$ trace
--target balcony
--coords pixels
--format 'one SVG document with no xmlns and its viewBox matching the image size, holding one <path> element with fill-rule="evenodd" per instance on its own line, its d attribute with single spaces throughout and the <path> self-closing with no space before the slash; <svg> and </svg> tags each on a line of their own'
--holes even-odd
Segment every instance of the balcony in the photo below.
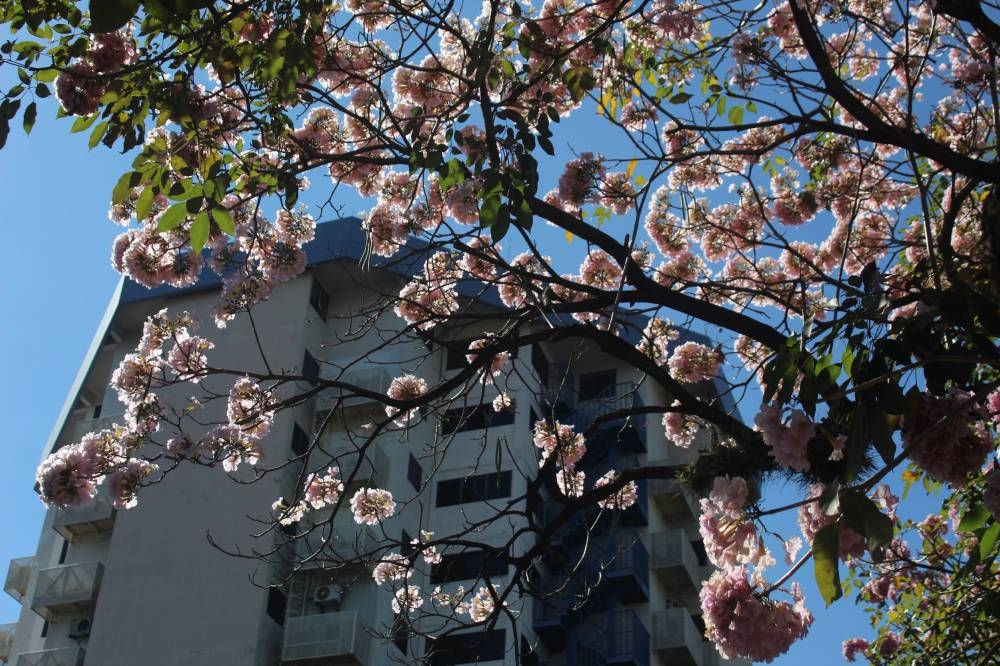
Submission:
<svg viewBox="0 0 1000 666">
<path fill-rule="evenodd" d="M 563 601 L 556 597 L 551 597 L 543 600 L 535 599 L 532 605 L 532 627 L 545 647 L 554 652 L 561 652 L 566 648 L 568 639 L 568 629 L 570 624 L 566 608 Z"/>
<path fill-rule="evenodd" d="M 636 614 L 630 610 L 619 610 L 600 616 L 596 616 L 581 624 L 578 639 L 572 646 L 566 663 L 581 666 L 615 665 L 624 666 L 650 666 L 650 638 L 648 632 Z"/>
<path fill-rule="evenodd" d="M 382 396 L 386 395 L 397 368 L 393 365 L 387 365 L 371 363 L 354 363 L 349 359 L 335 359 L 323 364 L 320 369 L 320 379 L 340 382 Z M 378 402 L 374 396 L 359 395 L 345 389 L 340 392 L 338 397 L 343 397 L 351 405 L 357 405 L 365 403 Z M 328 392 L 325 397 L 333 397 Z M 315 358 L 323 358 L 320 354 Z"/>
<path fill-rule="evenodd" d="M 643 542 L 636 537 L 634 533 L 624 532 L 619 533 L 615 549 L 610 554 L 613 558 L 605 568 L 603 584 L 609 592 L 617 595 L 619 599 L 627 603 L 636 603 L 649 601 L 649 554 Z"/>
<path fill-rule="evenodd" d="M 73 441 L 76 442 L 89 433 L 96 432 L 107 429 L 111 429 L 115 424 L 124 422 L 124 413 L 116 413 L 92 419 L 87 419 L 80 421 L 74 426 L 73 433 Z M 118 403 L 119 408 L 122 405 Z"/>
<path fill-rule="evenodd" d="M 90 563 L 63 565 L 38 571 L 34 596 L 31 603 L 31 608 L 48 622 L 61 614 L 71 612 L 81 612 L 91 609 L 95 605 L 103 573 L 102 563 Z"/>
<path fill-rule="evenodd" d="M 342 612 L 303 616 L 286 619 L 282 657 L 282 663 L 297 666 L 324 666 L 336 664 L 354 664 L 359 666 L 368 663 L 368 652 L 370 637 L 363 627 L 357 611 Z"/>
<path fill-rule="evenodd" d="M 329 526 L 319 525 L 306 535 L 297 541 L 298 558 L 304 560 L 307 567 L 311 564 L 343 563 L 376 550 L 385 537 L 380 535 L 381 530 L 376 526 L 370 527 L 353 524 L 336 526 L 331 530 Z M 343 512 L 347 513 L 350 508 L 344 508 Z"/>
<path fill-rule="evenodd" d="M 703 638 L 686 608 L 673 608 L 652 613 L 653 629 L 652 648 L 661 658 L 663 662 L 678 666 L 707 666 L 704 661 Z"/>
<path fill-rule="evenodd" d="M 78 537 L 91 534 L 101 534 L 110 532 L 113 528 L 115 517 L 115 511 L 108 493 L 100 492 L 91 504 L 56 510 L 53 522 L 53 529 L 68 541 L 73 542 Z"/>
<path fill-rule="evenodd" d="M 0 660 L 6 664 L 10 661 L 11 654 L 16 624 L 14 623 L 0 625 Z"/>
<path fill-rule="evenodd" d="M 83 666 L 85 655 L 85 651 L 79 647 L 54 649 L 28 653 L 23 653 L 19 656 L 15 666 Z"/>
<path fill-rule="evenodd" d="M 698 503 L 691 493 L 683 487 L 677 479 L 655 479 L 648 482 L 649 486 L 648 491 L 650 499 L 655 503 L 659 510 L 675 524 L 695 524 L 700 513 L 700 508 Z M 649 462 L 649 466 L 655 466 L 670 465 L 663 461 Z"/>
<path fill-rule="evenodd" d="M 680 529 L 652 534 L 652 568 L 665 588 L 669 591 L 677 593 L 694 593 L 698 591 L 701 579 L 698 558 L 685 531 Z"/>
<path fill-rule="evenodd" d="M 11 559 L 5 581 L 4 590 L 18 602 L 22 602 L 25 595 L 26 595 L 34 559 L 30 557 Z"/>
</svg>

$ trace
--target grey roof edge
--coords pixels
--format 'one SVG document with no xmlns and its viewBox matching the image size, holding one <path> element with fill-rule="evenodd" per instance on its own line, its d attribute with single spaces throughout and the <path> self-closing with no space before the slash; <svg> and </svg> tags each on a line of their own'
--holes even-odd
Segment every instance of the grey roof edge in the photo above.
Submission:
<svg viewBox="0 0 1000 666">
<path fill-rule="evenodd" d="M 55 422 L 42 453 L 41 462 L 53 451 L 85 383 L 91 368 L 99 353 L 104 341 L 111 329 L 111 325 L 120 305 L 123 301 L 123 293 L 126 282 L 125 277 L 121 276 L 99 324 L 96 332 L 88 348 L 85 356 Z"/>
</svg>

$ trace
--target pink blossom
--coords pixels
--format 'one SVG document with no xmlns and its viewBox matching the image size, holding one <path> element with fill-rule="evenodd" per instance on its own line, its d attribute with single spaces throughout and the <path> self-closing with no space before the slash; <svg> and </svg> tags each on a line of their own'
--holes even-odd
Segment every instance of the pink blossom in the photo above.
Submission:
<svg viewBox="0 0 1000 666">
<path fill-rule="evenodd" d="M 502 392 L 495 397 L 492 402 L 492 406 L 495 412 L 508 411 L 513 411 L 515 407 L 515 401 L 507 392 Z"/>
<path fill-rule="evenodd" d="M 494 243 L 485 236 L 476 236 L 469 240 L 467 244 L 471 251 L 464 253 L 460 262 L 461 268 L 479 280 L 488 281 L 494 279 L 496 272 L 496 263 L 499 259 L 500 245 Z"/>
<path fill-rule="evenodd" d="M 105 73 L 118 71 L 124 67 L 134 64 L 137 59 L 136 43 L 127 32 L 120 30 L 114 32 L 95 34 L 92 42 L 87 52 L 87 59 L 97 71 Z"/>
<path fill-rule="evenodd" d="M 592 250 L 583 261 L 580 271 L 580 280 L 587 285 L 602 289 L 609 290 L 617 289 L 621 284 L 622 269 L 607 253 L 601 250 Z"/>
<path fill-rule="evenodd" d="M 579 497 L 584 493 L 585 475 L 584 471 L 577 471 L 571 468 L 565 468 L 556 471 L 556 481 L 559 489 L 562 494 L 568 497 Z"/>
<path fill-rule="evenodd" d="M 675 445 L 681 448 L 689 448 L 694 441 L 701 427 L 700 421 L 680 411 L 681 403 L 675 400 L 670 407 L 676 411 L 665 412 L 662 422 L 667 438 Z"/>
<path fill-rule="evenodd" d="M 355 521 L 360 524 L 374 525 L 394 515 L 396 504 L 391 493 L 387 490 L 374 488 L 360 488 L 350 500 L 351 508 L 354 514 Z"/>
<path fill-rule="evenodd" d="M 270 430 L 274 420 L 273 401 L 273 396 L 261 389 L 259 385 L 248 377 L 243 377 L 235 382 L 230 391 L 227 409 L 227 416 L 230 426 L 238 429 L 243 437 L 254 439 L 265 437 Z"/>
<path fill-rule="evenodd" d="M 846 661 L 851 663 L 855 662 L 857 654 L 866 652 L 869 647 L 869 643 L 866 639 L 860 638 L 853 638 L 843 641 L 843 655 Z"/>
<path fill-rule="evenodd" d="M 137 506 L 137 492 L 144 479 L 149 476 L 156 470 L 157 466 L 144 460 L 131 458 L 122 466 L 117 468 L 108 475 L 107 483 L 112 499 L 114 507 L 118 509 L 128 509 Z"/>
<path fill-rule="evenodd" d="M 598 506 L 604 509 L 615 510 L 624 510 L 629 508 L 635 504 L 638 499 L 638 487 L 634 481 L 629 481 L 617 491 L 607 498 L 597 502 Z M 616 472 L 612 469 L 607 472 L 594 482 L 594 490 L 598 489 L 614 482 L 618 478 Z"/>
<path fill-rule="evenodd" d="M 388 397 L 394 400 L 403 401 L 416 400 L 426 393 L 428 387 L 426 381 L 410 373 L 393 379 L 387 393 Z M 394 419 L 394 423 L 398 426 L 403 427 L 408 423 L 415 410 L 409 410 L 402 412 L 395 406 L 385 406 L 386 415 Z"/>
<path fill-rule="evenodd" d="M 201 451 L 210 452 L 217 460 L 221 460 L 223 468 L 228 473 L 234 472 L 243 464 L 256 465 L 261 459 L 261 450 L 256 439 L 246 437 L 240 427 L 229 424 L 221 424 L 216 426 L 200 440 L 196 446 Z"/>
<path fill-rule="evenodd" d="M 495 601 L 491 590 L 486 587 L 480 587 L 476 595 L 470 600 L 469 613 L 473 622 L 483 622 L 487 620 L 495 610 Z"/>
<path fill-rule="evenodd" d="M 909 457 L 935 479 L 949 483 L 952 487 L 961 488 L 966 484 L 968 476 L 981 467 L 986 457 L 993 449 L 992 440 L 983 422 L 984 412 L 975 404 L 973 394 L 953 388 L 946 396 L 938 397 L 928 393 L 923 393 L 921 406 L 912 418 L 904 419 L 902 426 L 903 445 L 909 449 Z M 925 433 L 933 425 L 936 430 Z"/>
<path fill-rule="evenodd" d="M 483 369 L 481 376 L 481 381 L 488 385 L 493 383 L 496 378 L 510 359 L 510 352 L 502 351 L 493 355 L 487 367 Z M 495 337 L 491 335 L 486 337 L 475 340 L 470 343 L 469 348 L 470 352 L 474 352 L 488 347 L 496 343 Z M 476 363 L 479 353 L 469 353 L 465 356 L 470 365 Z"/>
<path fill-rule="evenodd" d="M 178 379 L 198 383 L 207 370 L 207 359 L 205 352 L 213 348 L 215 344 L 199 336 L 186 335 L 177 337 L 176 344 L 167 357 L 167 361 L 170 366 L 178 375 Z"/>
<path fill-rule="evenodd" d="M 40 498 L 45 505 L 63 508 L 82 505 L 90 503 L 96 495 L 98 485 L 103 478 L 95 466 L 95 461 L 85 455 L 84 450 L 78 445 L 71 445 L 59 449 L 47 457 L 39 466 L 36 473 L 36 480 Z"/>
<path fill-rule="evenodd" d="M 693 342 L 687 342 L 675 348 L 668 362 L 671 376 L 681 382 L 692 383 L 707 380 L 716 376 L 722 360 L 722 354 L 702 344 Z"/>
<path fill-rule="evenodd" d="M 781 466 L 797 471 L 806 471 L 810 467 L 807 444 L 815 435 L 814 424 L 802 410 L 794 410 L 788 424 L 782 424 L 780 408 L 772 405 L 762 404 L 759 412 L 755 419 L 755 427 L 761 431 L 765 443 L 771 448 L 770 455 Z"/>
<path fill-rule="evenodd" d="M 92 64 L 86 61 L 80 61 L 70 66 L 57 77 L 55 83 L 55 95 L 64 111 L 69 115 L 87 116 L 97 111 L 100 105 L 100 100 L 107 89 L 107 84 Z"/>
<path fill-rule="evenodd" d="M 326 469 L 326 475 L 311 474 L 306 481 L 304 489 L 304 501 L 317 510 L 327 506 L 335 505 L 340 498 L 341 494 L 344 490 L 344 485 L 340 478 L 340 470 L 338 466 L 332 466 Z"/>
<path fill-rule="evenodd" d="M 407 612 L 411 613 L 422 606 L 424 601 L 420 593 L 420 588 L 416 586 L 410 585 L 399 589 L 394 593 L 394 597 L 391 603 L 392 610 L 396 614 Z"/>
<path fill-rule="evenodd" d="M 643 331 L 642 340 L 635 346 L 638 350 L 655 361 L 659 365 L 665 364 L 668 359 L 669 344 L 679 339 L 679 333 L 670 321 L 654 316 L 647 324 Z"/>
<path fill-rule="evenodd" d="M 785 563 L 789 565 L 793 564 L 797 556 L 803 545 L 802 539 L 797 536 L 793 536 L 784 541 L 783 546 L 785 553 Z"/>
<path fill-rule="evenodd" d="M 777 602 L 762 595 L 749 584 L 744 566 L 715 572 L 702 586 L 700 597 L 707 637 L 714 642 L 720 653 L 727 659 L 748 658 L 754 661 L 770 662 L 787 651 L 792 644 L 806 635 L 813 621 L 813 616 L 804 606 L 796 583 L 793 587 L 794 605 L 787 602 Z"/>
<path fill-rule="evenodd" d="M 565 204 L 573 208 L 579 208 L 592 200 L 593 194 L 597 188 L 597 181 L 604 176 L 603 157 L 589 152 L 584 152 L 579 157 L 567 162 L 565 169 L 559 180 L 558 191 L 560 200 Z"/>
<path fill-rule="evenodd" d="M 824 527 L 838 521 L 839 515 L 827 515 L 821 508 L 818 500 L 824 489 L 822 484 L 814 484 L 810 489 L 808 497 L 815 500 L 802 505 L 799 509 L 798 525 L 808 543 L 812 544 L 817 533 Z M 856 532 L 841 521 L 839 529 L 839 552 L 841 559 L 847 561 L 852 558 L 861 557 L 865 551 L 865 538 Z"/>
<path fill-rule="evenodd" d="M 700 501 L 699 529 L 709 559 L 715 566 L 728 568 L 744 564 L 757 564 L 766 554 L 764 549 L 760 546 L 757 530 L 753 522 L 747 519 L 746 509 L 748 490 L 745 480 L 739 477 L 715 477 L 713 484 L 713 488 L 709 496 Z"/>
<path fill-rule="evenodd" d="M 533 430 L 533 445 L 543 450 L 539 465 L 543 465 L 551 454 L 556 454 L 556 464 L 563 467 L 571 467 L 583 457 L 586 451 L 586 443 L 583 435 L 574 432 L 574 426 L 560 423 L 556 421 L 551 427 L 547 422 L 540 420 L 535 422 Z"/>
<path fill-rule="evenodd" d="M 399 553 L 385 553 L 379 562 L 373 569 L 373 578 L 376 584 L 381 585 L 390 580 L 400 580 L 409 578 L 412 574 L 409 558 Z"/>
</svg>

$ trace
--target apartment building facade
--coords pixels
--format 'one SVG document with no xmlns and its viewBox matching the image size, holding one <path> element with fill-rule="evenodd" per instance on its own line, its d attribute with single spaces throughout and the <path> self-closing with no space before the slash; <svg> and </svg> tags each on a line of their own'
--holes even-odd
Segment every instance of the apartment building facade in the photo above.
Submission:
<svg viewBox="0 0 1000 666">
<path fill-rule="evenodd" d="M 116 512 L 106 496 L 86 507 L 48 511 L 36 552 L 11 561 L 3 588 L 23 605 L 16 623 L 0 626 L 0 660 L 13 666 L 307 666 L 410 663 L 432 646 L 431 664 L 506 664 L 677 666 L 714 666 L 722 660 L 703 634 L 697 599 L 700 581 L 710 574 L 697 530 L 698 503 L 670 480 L 639 483 L 639 501 L 625 512 L 585 512 L 561 528 L 530 574 L 539 598 L 512 601 L 518 626 L 503 618 L 489 633 L 472 630 L 434 640 L 400 634 L 393 640 L 378 638 L 396 626 L 389 593 L 355 568 L 328 565 L 377 547 L 389 536 L 404 543 L 424 532 L 448 534 L 486 518 L 505 500 L 522 496 L 538 454 L 531 437 L 533 422 L 544 416 L 584 428 L 598 418 L 637 404 L 666 404 L 662 391 L 625 364 L 577 341 L 522 346 L 503 388 L 517 401 L 513 411 L 497 413 L 489 406 L 498 389 L 479 385 L 402 435 L 389 432 L 357 460 L 356 435 L 384 409 L 378 401 L 327 390 L 280 414 L 266 439 L 261 467 L 270 471 L 251 484 L 251 472 L 231 482 L 220 469 L 181 464 L 164 482 L 142 490 L 138 508 Z M 301 277 L 283 284 L 254 311 L 255 331 L 244 317 L 217 331 L 208 324 L 219 281 L 211 277 L 193 288 L 148 290 L 127 282 L 119 285 L 43 455 L 121 419 L 121 405 L 107 384 L 113 370 L 138 341 L 146 317 L 162 308 L 190 311 L 206 323 L 200 333 L 216 342 L 209 361 L 216 367 L 274 369 L 339 380 L 383 394 L 394 377 L 409 371 L 434 383 L 462 367 L 465 355 L 395 335 L 403 326 L 390 310 L 371 315 L 382 296 L 396 293 L 421 260 L 364 270 L 357 267 L 365 246 L 356 220 L 322 224 L 309 248 L 309 268 Z M 287 531 L 266 529 L 273 499 L 292 496 L 303 475 L 333 462 L 357 470 L 350 487 L 385 487 L 404 501 L 398 514 L 380 526 L 358 527 L 347 512 L 315 516 Z M 594 480 L 607 470 L 646 464 L 681 465 L 692 455 L 667 441 L 658 417 L 608 420 L 588 438 L 588 454 L 578 465 Z M 410 581 L 425 589 L 471 587 L 482 574 L 502 583 L 509 574 L 504 564 L 445 549 L 443 562 Z M 475 532 L 476 540 L 502 543 L 517 526 L 501 520 Z M 485 325 L 475 323 L 455 336 L 478 337 Z M 471 290 L 466 298 L 488 301 L 489 297 Z M 533 508 L 542 522 L 548 506 Z"/>
</svg>

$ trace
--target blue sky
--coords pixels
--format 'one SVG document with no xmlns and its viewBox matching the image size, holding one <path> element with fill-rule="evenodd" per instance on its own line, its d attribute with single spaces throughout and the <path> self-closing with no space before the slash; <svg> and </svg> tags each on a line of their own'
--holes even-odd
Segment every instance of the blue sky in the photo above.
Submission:
<svg viewBox="0 0 1000 666">
<path fill-rule="evenodd" d="M 0 266 L 0 303 L 6 316 L 0 330 L 0 352 L 8 374 L 0 393 L 10 416 L 3 446 L 8 456 L 0 469 L 0 492 L 9 517 L 4 538 L 0 540 L 0 566 L 5 569 L 8 559 L 34 554 L 44 510 L 32 489 L 34 471 L 44 445 L 118 278 L 108 262 L 111 241 L 120 230 L 106 218 L 111 186 L 131 161 L 104 149 L 88 151 L 85 135 L 69 135 L 69 121 L 52 121 L 53 105 L 45 105 L 30 139 L 15 127 L 6 148 L 0 152 L 0 196 L 5 203 L 8 257 Z M 852 635 L 868 635 L 865 616 L 846 599 L 825 610 L 812 582 L 810 564 L 799 575 L 806 589 L 807 602 L 818 618 L 810 635 L 776 664 L 800 664 L 807 660 L 816 665 L 841 663 L 840 641 Z M 16 620 L 20 607 L 6 595 L 0 595 L 0 623 Z M 798 499 L 798 488 L 776 488 L 768 506 Z M 777 530 L 785 535 L 796 534 L 793 515 Z M 756 412 L 756 404 L 743 406 L 744 417 Z"/>
</svg>

